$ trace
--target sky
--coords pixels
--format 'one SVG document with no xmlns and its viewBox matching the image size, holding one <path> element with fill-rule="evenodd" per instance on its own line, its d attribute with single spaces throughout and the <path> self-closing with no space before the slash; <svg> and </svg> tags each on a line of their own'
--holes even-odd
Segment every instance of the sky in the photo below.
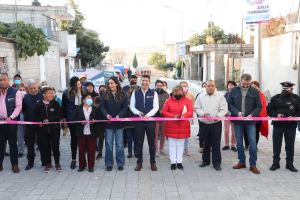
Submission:
<svg viewBox="0 0 300 200">
<path fill-rule="evenodd" d="M 135 46 L 144 46 L 170 44 L 182 41 L 182 12 L 183 14 L 183 39 L 188 40 L 191 34 L 197 32 L 201 34 L 204 29 L 206 29 L 211 18 L 215 25 L 224 29 L 226 33 L 236 33 L 241 34 L 242 28 L 242 18 L 245 13 L 245 0 L 154 0 L 75 0 L 75 3 L 79 5 L 79 11 L 85 14 L 86 19 L 84 23 L 85 28 L 96 30 L 100 35 L 100 40 L 112 48 L 123 48 Z M 275 17 L 281 14 L 283 15 L 290 10 L 295 11 L 298 9 L 299 0 L 271 0 L 271 17 Z M 68 2 L 68 0 L 40 0 L 42 5 L 62 6 Z M 18 0 L 18 5 L 30 5 L 32 0 Z M 0 4 L 14 4 L 16 0 L 0 0 Z"/>
</svg>

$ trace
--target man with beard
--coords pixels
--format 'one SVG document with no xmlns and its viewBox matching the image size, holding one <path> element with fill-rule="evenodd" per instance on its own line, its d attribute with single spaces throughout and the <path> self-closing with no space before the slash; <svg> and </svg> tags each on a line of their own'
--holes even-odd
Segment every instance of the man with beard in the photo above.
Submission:
<svg viewBox="0 0 300 200">
<path fill-rule="evenodd" d="M 275 170 L 280 168 L 280 157 L 283 135 L 285 139 L 285 148 L 287 157 L 286 158 L 286 168 L 293 172 L 297 172 L 297 169 L 293 165 L 294 151 L 297 123 L 296 121 L 272 121 L 273 129 L 273 164 L 270 168 L 271 171 L 275 171 Z M 271 98 L 271 100 L 267 107 L 267 112 L 270 117 L 284 118 L 299 117 L 300 115 L 300 100 L 299 96 L 293 93 L 293 87 L 295 84 L 287 81 L 280 83 L 282 86 L 281 94 L 278 94 Z"/>
</svg>

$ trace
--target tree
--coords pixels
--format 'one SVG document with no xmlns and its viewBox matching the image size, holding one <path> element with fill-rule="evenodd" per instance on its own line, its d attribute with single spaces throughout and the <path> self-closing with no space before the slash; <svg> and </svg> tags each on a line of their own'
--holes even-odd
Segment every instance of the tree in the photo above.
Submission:
<svg viewBox="0 0 300 200">
<path fill-rule="evenodd" d="M 136 54 L 135 54 L 132 65 L 134 66 L 132 67 L 136 69 L 138 65 L 137 58 L 136 59 Z"/>
<path fill-rule="evenodd" d="M 164 71 L 163 65 L 166 64 L 166 56 L 160 53 L 156 52 L 154 53 L 152 53 L 150 58 L 148 62 L 149 65 L 152 65 L 158 70 Z"/>
<path fill-rule="evenodd" d="M 114 49 L 112 50 L 111 51 L 110 61 L 113 62 L 115 63 L 113 64 L 122 64 L 125 56 L 126 56 L 125 50 L 123 49 Z"/>
<path fill-rule="evenodd" d="M 177 65 L 177 77 L 180 78 L 181 78 L 181 69 L 182 61 L 180 60 Z M 183 63 L 183 68 L 186 66 L 184 62 Z"/>
<path fill-rule="evenodd" d="M 69 0 L 69 4 L 75 11 L 75 20 L 73 21 L 62 21 L 61 28 L 62 31 L 68 31 L 69 34 L 76 34 L 76 33 L 84 31 L 86 29 L 83 26 L 83 22 L 85 21 L 84 14 L 83 14 L 78 10 L 79 6 L 77 4 L 76 5 L 74 0 Z"/>
<path fill-rule="evenodd" d="M 31 24 L 26 24 L 22 21 L 18 21 L 20 22 L 17 22 L 18 27 L 16 30 L 16 23 L 4 23 L 0 22 L 0 36 L 15 39 L 19 52 L 18 57 L 27 59 L 27 57 L 31 57 L 37 54 L 38 56 L 43 55 L 48 51 L 48 47 L 52 45 L 47 41 L 46 36 L 42 30 L 41 28 L 36 28 Z"/>
<path fill-rule="evenodd" d="M 299 13 L 290 11 L 290 12 L 285 15 L 287 16 L 284 16 L 280 15 L 274 18 L 271 18 L 268 23 L 262 25 L 263 38 L 273 37 L 277 35 L 285 34 L 285 30 L 286 20 L 288 17 L 298 17 L 298 14 Z"/>
</svg>

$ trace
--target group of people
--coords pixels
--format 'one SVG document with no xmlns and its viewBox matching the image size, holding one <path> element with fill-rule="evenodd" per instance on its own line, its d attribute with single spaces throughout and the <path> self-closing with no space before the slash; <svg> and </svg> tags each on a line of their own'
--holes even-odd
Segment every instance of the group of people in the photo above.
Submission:
<svg viewBox="0 0 300 200">
<path fill-rule="evenodd" d="M 184 155 L 191 156 L 188 147 L 188 138 L 190 137 L 193 112 L 199 117 L 199 143 L 202 156 L 202 163 L 199 167 L 206 167 L 212 163 L 217 172 L 221 170 L 221 150 L 222 122 L 216 118 L 225 116 L 238 117 L 300 117 L 300 106 L 299 97 L 292 93 L 294 84 L 287 82 L 282 83 L 282 93 L 273 97 L 268 105 L 264 96 L 259 90 L 259 83 L 252 80 L 251 75 L 243 73 L 239 86 L 233 81 L 229 81 L 225 95 L 216 90 L 216 83 L 211 79 L 202 85 L 203 89 L 196 97 L 189 91 L 187 82 L 183 81 L 169 90 L 166 82 L 159 80 L 155 81 L 155 89 L 150 89 L 150 75 L 142 75 L 139 87 L 136 75 L 130 75 L 130 84 L 122 88 L 118 78 L 110 77 L 107 85 L 101 85 L 98 89 L 99 93 L 95 92 L 94 84 L 81 77 L 72 77 L 68 88 L 63 92 L 62 100 L 57 97 L 54 88 L 49 86 L 45 80 L 39 86 L 36 81 L 31 79 L 27 81 L 27 87 L 22 82 L 22 78 L 18 73 L 14 78 L 14 85 L 9 86 L 9 76 L 5 73 L 0 73 L 0 116 L 2 121 L 22 121 L 37 122 L 37 124 L 0 124 L 0 171 L 3 171 L 3 163 L 6 141 L 8 141 L 13 172 L 18 173 L 18 157 L 23 156 L 25 138 L 28 151 L 27 157 L 28 163 L 24 170 L 29 170 L 34 167 L 35 151 L 34 146 L 36 142 L 40 148 L 42 166 L 45 166 L 44 172 L 48 173 L 53 168 L 51 158 L 53 153 L 56 171 L 62 171 L 60 163 L 60 133 L 61 127 L 58 122 L 63 122 L 62 127 L 69 129 L 71 137 L 71 148 L 72 158 L 70 168 L 74 170 L 77 166 L 76 158 L 78 149 L 79 161 L 78 173 L 88 168 L 89 172 L 94 172 L 95 159 L 102 159 L 103 143 L 105 138 L 105 165 L 107 171 L 112 171 L 115 159 L 119 171 L 124 170 L 125 160 L 124 144 L 123 137 L 125 132 L 127 136 L 128 153 L 126 158 L 137 157 L 137 164 L 135 170 L 140 171 L 143 166 L 143 145 L 146 134 L 149 147 L 151 170 L 156 172 L 157 168 L 155 159 L 161 155 L 165 156 L 169 154 L 164 150 L 165 138 L 168 138 L 171 169 L 183 169 L 182 161 Z M 222 150 L 230 149 L 238 153 L 239 162 L 233 169 L 246 168 L 246 158 L 244 150 L 243 137 L 248 139 L 245 143 L 250 155 L 250 170 L 257 174 L 261 172 L 256 168 L 257 154 L 257 144 L 260 133 L 267 137 L 268 133 L 268 121 L 232 121 L 224 120 L 225 144 Z M 296 173 L 297 169 L 293 166 L 294 146 L 297 123 L 292 121 L 274 121 L 273 138 L 273 164 L 270 169 L 274 171 L 279 168 L 281 146 L 283 134 L 285 137 L 287 157 L 286 162 L 286 168 Z M 131 117 L 143 118 L 156 117 L 175 118 L 179 120 L 154 121 L 108 121 L 113 118 L 128 118 Z M 110 122 L 92 122 L 96 120 L 105 120 Z M 214 117 L 214 120 L 207 120 L 206 117 Z M 229 143 L 231 131 L 231 145 Z M 114 155 L 114 143 L 116 151 Z"/>
</svg>

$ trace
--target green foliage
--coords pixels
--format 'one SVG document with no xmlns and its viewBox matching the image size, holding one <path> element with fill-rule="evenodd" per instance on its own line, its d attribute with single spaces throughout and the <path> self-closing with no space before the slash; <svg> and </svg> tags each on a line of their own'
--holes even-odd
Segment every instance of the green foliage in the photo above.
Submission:
<svg viewBox="0 0 300 200">
<path fill-rule="evenodd" d="M 83 23 L 85 20 L 84 16 L 78 9 L 79 6 L 77 4 L 76 5 L 74 0 L 70 0 L 69 3 L 69 4 L 75 11 L 75 20 L 73 21 L 62 21 L 61 24 L 61 30 L 64 31 L 68 31 L 69 34 L 76 34 L 76 33 L 84 31 L 86 29 L 83 27 Z"/>
<path fill-rule="evenodd" d="M 34 56 L 36 53 L 38 56 L 43 55 L 48 51 L 48 47 L 52 45 L 48 42 L 44 33 L 41 28 L 36 28 L 32 25 L 30 24 L 26 24 L 22 21 L 17 22 L 18 28 L 16 28 L 16 23 L 4 23 L 0 22 L 0 35 L 2 35 L 2 37 L 5 37 L 14 39 L 17 43 L 17 45 L 19 52 L 18 56 L 21 58 L 26 58 Z"/>
<path fill-rule="evenodd" d="M 232 80 L 238 83 L 240 82 L 240 75 L 244 73 L 244 69 L 241 73 L 241 70 L 239 69 L 233 69 L 231 73 L 231 76 L 229 76 L 230 80 Z"/>
<path fill-rule="evenodd" d="M 138 65 L 137 58 L 136 59 L 136 54 L 135 54 L 132 65 L 134 66 L 132 67 L 136 69 Z"/>
<path fill-rule="evenodd" d="M 85 34 L 81 32 L 77 32 L 77 39 L 76 44 L 77 42 L 77 47 L 80 47 L 80 51 L 78 52 L 82 55 L 77 55 L 77 59 L 82 59 L 84 66 L 89 63 L 91 67 L 94 67 L 102 61 L 105 57 L 106 56 L 101 54 L 109 51 L 109 47 L 104 45 L 98 38 L 99 34 L 95 32 L 89 32 Z"/>
<path fill-rule="evenodd" d="M 165 71 L 163 65 L 167 64 L 166 63 L 166 56 L 160 53 L 156 52 L 157 53 L 152 53 L 150 58 L 148 62 L 149 65 L 154 65 L 155 69 L 162 71 Z"/>
<path fill-rule="evenodd" d="M 182 61 L 180 60 L 177 65 L 177 77 L 180 78 L 181 78 L 181 69 Z M 186 66 L 184 62 L 183 63 L 183 68 Z"/>
</svg>

